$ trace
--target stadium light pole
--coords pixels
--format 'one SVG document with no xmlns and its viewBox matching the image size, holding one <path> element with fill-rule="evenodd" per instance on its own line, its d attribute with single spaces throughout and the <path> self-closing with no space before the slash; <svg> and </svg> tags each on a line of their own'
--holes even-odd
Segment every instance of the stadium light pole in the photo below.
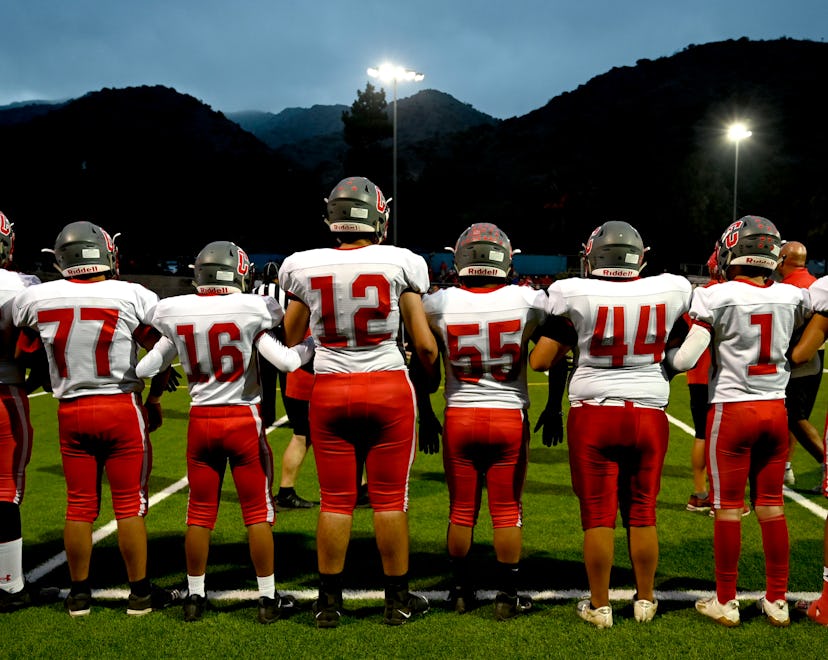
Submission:
<svg viewBox="0 0 828 660">
<path fill-rule="evenodd" d="M 737 201 L 738 179 L 739 145 L 742 140 L 750 137 L 753 133 L 742 123 L 733 123 L 728 129 L 728 139 L 735 144 L 734 178 L 733 193 L 733 221 L 737 220 Z"/>
<path fill-rule="evenodd" d="M 394 211 L 394 217 L 392 223 L 392 243 L 397 246 L 397 228 L 399 223 L 397 185 L 397 88 L 398 82 L 418 82 L 424 79 L 424 74 L 385 62 L 378 67 L 367 68 L 367 72 L 369 76 L 376 78 L 385 83 L 392 83 L 393 91 L 392 122 L 392 198 L 395 202 Z"/>
</svg>

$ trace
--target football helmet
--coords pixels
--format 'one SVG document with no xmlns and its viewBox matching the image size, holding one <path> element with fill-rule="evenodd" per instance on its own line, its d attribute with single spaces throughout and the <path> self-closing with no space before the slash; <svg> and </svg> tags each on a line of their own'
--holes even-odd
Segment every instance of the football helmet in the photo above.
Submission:
<svg viewBox="0 0 828 660">
<path fill-rule="evenodd" d="M 455 269 L 459 277 L 470 276 L 477 276 L 497 278 L 507 278 L 511 267 L 513 253 L 510 241 L 506 234 L 495 225 L 490 223 L 476 223 L 467 228 L 459 237 L 454 248 L 454 257 Z"/>
<path fill-rule="evenodd" d="M 249 278 L 251 271 L 251 264 L 245 251 L 235 244 L 229 241 L 216 241 L 208 244 L 197 255 L 194 265 L 194 284 L 199 293 L 225 294 L 246 292 L 249 288 Z"/>
<path fill-rule="evenodd" d="M 118 274 L 118 255 L 114 240 L 104 229 L 88 221 L 78 221 L 66 225 L 59 234 L 55 242 L 54 253 L 58 269 L 64 277 L 73 277 L 84 275 L 110 273 L 112 277 Z"/>
<path fill-rule="evenodd" d="M 778 263 L 781 249 L 781 236 L 774 224 L 769 220 L 761 216 L 749 215 L 741 218 L 732 223 L 724 232 L 718 242 L 717 255 L 717 261 L 719 272 L 725 276 L 728 267 L 732 265 L 740 265 L 753 266 L 774 271 Z"/>
<path fill-rule="evenodd" d="M 619 279 L 629 279 L 638 277 L 645 264 L 644 255 L 647 250 L 639 233 L 632 225 L 623 221 L 608 221 L 595 229 L 584 246 L 585 276 Z"/>
<path fill-rule="evenodd" d="M 348 177 L 339 182 L 326 199 L 327 213 L 325 220 L 332 232 L 372 233 L 381 241 L 386 237 L 389 214 L 388 202 L 379 188 L 365 177 Z"/>
<path fill-rule="evenodd" d="M 13 229 L 13 225 L 4 214 L 0 211 L 0 267 L 6 268 L 12 262 L 14 247 L 15 234 Z"/>
</svg>

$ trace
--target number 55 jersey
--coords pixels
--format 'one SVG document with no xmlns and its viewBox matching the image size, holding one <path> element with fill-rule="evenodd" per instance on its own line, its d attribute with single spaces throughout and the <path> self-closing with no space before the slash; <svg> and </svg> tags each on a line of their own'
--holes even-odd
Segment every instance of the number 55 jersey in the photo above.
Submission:
<svg viewBox="0 0 828 660">
<path fill-rule="evenodd" d="M 569 401 L 593 401 L 600 403 L 607 399 L 631 401 L 644 406 L 662 408 L 668 404 L 669 384 L 662 369 L 667 337 L 673 325 L 689 308 L 692 286 L 686 278 L 670 274 L 662 274 L 645 278 L 617 281 L 599 279 L 572 278 L 558 281 L 549 286 L 547 311 L 551 314 L 569 317 L 578 333 L 576 364 L 569 386 Z"/>
<path fill-rule="evenodd" d="M 545 319 L 546 295 L 542 292 L 525 286 L 505 285 L 495 289 L 451 288 L 438 290 L 424 298 L 424 308 L 432 329 L 442 341 L 446 363 L 446 383 L 445 396 L 448 407 L 528 409 L 529 403 L 526 381 L 526 346 L 532 333 Z"/>
</svg>

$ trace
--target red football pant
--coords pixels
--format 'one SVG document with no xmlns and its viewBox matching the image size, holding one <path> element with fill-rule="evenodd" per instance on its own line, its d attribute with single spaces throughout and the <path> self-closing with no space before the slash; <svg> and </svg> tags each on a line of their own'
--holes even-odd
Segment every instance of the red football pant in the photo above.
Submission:
<svg viewBox="0 0 828 660">
<path fill-rule="evenodd" d="M 29 401 L 23 387 L 0 385 L 0 501 L 18 504 L 22 502 L 25 490 L 25 470 L 31 456 L 33 432 L 29 417 Z"/>
</svg>

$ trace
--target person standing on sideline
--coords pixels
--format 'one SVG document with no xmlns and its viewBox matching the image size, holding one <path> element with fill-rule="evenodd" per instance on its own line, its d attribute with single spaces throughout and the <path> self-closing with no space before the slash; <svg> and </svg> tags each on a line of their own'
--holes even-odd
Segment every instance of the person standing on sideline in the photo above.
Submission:
<svg viewBox="0 0 828 660">
<path fill-rule="evenodd" d="M 709 407 L 708 400 L 708 382 L 711 365 L 710 351 L 705 351 L 700 356 L 696 364 L 686 371 L 690 402 L 690 408 L 694 426 L 694 439 L 691 451 L 691 465 L 693 484 L 693 490 L 685 509 L 692 512 L 709 512 L 711 507 L 706 475 L 705 445 L 707 412 Z M 714 249 L 706 264 L 710 280 L 702 286 L 708 287 L 718 283 L 719 279 L 716 250 Z"/>
<path fill-rule="evenodd" d="M 799 341 L 791 352 L 791 360 L 794 365 L 807 363 L 825 343 L 828 338 L 828 277 L 822 277 L 810 287 L 810 292 L 814 313 Z M 824 530 L 823 559 L 823 579 L 821 596 L 807 606 L 807 615 L 814 621 L 824 626 L 828 626 L 828 518 Z M 828 499 L 828 432 L 827 430 L 823 440 L 823 476 L 821 486 L 821 492 Z M 828 415 L 826 415 L 826 429 L 828 429 Z"/>
<path fill-rule="evenodd" d="M 25 492 L 25 471 L 31 455 L 33 432 L 29 416 L 29 404 L 25 382 L 25 370 L 15 356 L 18 331 L 12 323 L 13 300 L 24 288 L 40 282 L 36 277 L 11 271 L 15 235 L 12 224 L 4 214 L 0 211 L 0 612 L 8 612 L 27 606 L 31 601 L 31 595 L 26 588 L 22 566 L 23 544 L 20 508 Z"/>
<path fill-rule="evenodd" d="M 493 529 L 493 543 L 497 561 L 495 619 L 508 620 L 531 609 L 533 600 L 516 592 L 522 545 L 522 496 L 528 461 L 529 430 L 527 413 L 529 404 L 526 370 L 528 344 L 533 332 L 545 319 L 546 294 L 528 287 L 507 284 L 513 254 L 510 241 L 503 231 L 491 223 L 475 223 L 461 234 L 454 249 L 454 262 L 461 286 L 438 290 L 423 297 L 424 308 L 443 355 L 446 383 L 443 458 L 450 500 L 447 548 L 454 572 L 450 600 L 455 612 L 464 613 L 474 605 L 475 591 L 467 560 L 480 507 L 482 489 L 486 487 Z M 429 454 L 440 449 L 429 396 L 418 384 L 418 402 L 420 406 L 420 447 Z"/>
<path fill-rule="evenodd" d="M 575 367 L 568 386 L 570 405 L 567 427 L 572 486 L 580 501 L 584 559 L 591 597 L 578 603 L 578 616 L 600 629 L 613 626 L 613 614 L 609 599 L 610 576 L 614 558 L 614 529 L 619 508 L 626 531 L 636 587 L 633 610 L 636 621 L 650 622 L 658 609 L 653 587 L 659 552 L 656 524 L 656 503 L 669 433 L 666 411 L 670 388 L 662 363 L 669 332 L 690 306 L 691 285 L 685 278 L 667 273 L 641 279 L 646 250 L 639 232 L 627 222 L 607 221 L 592 232 L 584 248 L 583 262 L 586 277 L 559 280 L 548 287 L 547 313 L 569 318 L 577 333 Z M 571 348 L 556 337 L 541 337 L 529 357 L 531 368 L 540 371 L 548 369 Z"/>
<path fill-rule="evenodd" d="M 189 594 L 183 605 L 185 622 L 200 620 L 206 604 L 205 579 L 211 534 L 217 517 L 222 481 L 229 461 L 247 531 L 251 558 L 256 572 L 259 593 L 258 621 L 268 625 L 295 610 L 295 599 L 276 593 L 274 574 L 274 546 L 272 526 L 276 520 L 272 494 L 273 462 L 261 413 L 257 354 L 284 371 L 293 371 L 312 357 L 312 348 L 306 343 L 290 350 L 269 333 L 281 323 L 284 312 L 273 297 L 237 295 L 246 292 L 250 265 L 246 252 L 230 241 L 217 241 L 207 244 L 196 257 L 194 280 L 197 293 L 164 298 L 155 308 L 151 322 L 164 335 L 138 365 L 137 374 L 145 378 L 167 368 L 178 354 L 186 374 L 192 400 L 187 437 L 187 474 L 190 487 L 185 544 Z"/>
<path fill-rule="evenodd" d="M 809 421 L 821 383 L 823 367 L 823 351 L 819 350 L 809 361 L 792 369 L 786 391 L 785 402 L 788 416 L 789 438 L 789 454 L 786 462 L 784 483 L 789 486 L 795 486 L 796 480 L 791 461 L 797 441 L 821 465 L 824 460 L 824 451 L 822 445 L 822 438 L 817 430 Z M 782 244 L 777 272 L 781 278 L 780 282 L 804 288 L 810 287 L 817 279 L 806 269 L 807 253 L 805 246 L 797 241 L 789 241 Z M 798 341 L 798 335 L 791 340 L 792 345 Z"/>
<path fill-rule="evenodd" d="M 426 260 L 404 248 L 381 245 L 386 235 L 389 212 L 385 197 L 375 184 L 363 177 L 346 177 L 335 186 L 327 201 L 326 223 L 337 238 L 338 246 L 295 253 L 283 261 L 279 276 L 281 286 L 294 299 L 288 306 L 284 323 L 287 345 L 301 343 L 309 326 L 316 346 L 314 365 L 315 379 L 310 402 L 310 429 L 321 492 L 321 507 L 317 529 L 317 550 L 320 579 L 319 596 L 314 606 L 317 627 L 336 628 L 342 612 L 343 573 L 359 486 L 359 467 L 364 457 L 376 539 L 385 578 L 385 605 L 383 621 L 389 625 L 400 625 L 429 608 L 427 599 L 409 592 L 408 478 L 415 453 L 415 397 L 400 344 L 401 319 L 411 344 L 426 369 L 433 369 L 439 351 L 424 314 L 421 297 L 429 287 Z"/>
<path fill-rule="evenodd" d="M 89 574 L 92 549 L 92 527 L 99 514 L 102 474 L 107 473 L 118 531 L 118 541 L 130 584 L 127 615 L 141 615 L 169 605 L 176 594 L 152 586 L 147 576 L 147 537 L 144 517 L 148 508 L 147 484 L 151 468 L 151 447 L 148 433 L 162 424 L 159 400 L 169 376 L 167 371 L 154 379 L 144 406 L 139 398 L 145 383 L 134 373 L 139 345 L 149 350 L 160 336 L 148 323 L 159 297 L 139 284 L 117 280 L 117 251 L 112 237 L 100 227 L 84 220 L 66 225 L 55 240 L 54 255 L 63 278 L 24 289 L 14 300 L 13 321 L 23 331 L 18 347 L 35 337 L 46 348 L 53 394 L 58 401 L 58 431 L 68 499 L 64 532 L 64 542 L 72 585 L 64 605 L 72 617 L 89 615 L 92 601 Z"/>
<path fill-rule="evenodd" d="M 277 510 L 314 508 L 315 503 L 300 497 L 295 490 L 296 480 L 310 444 L 307 429 L 307 403 L 313 380 L 312 374 L 304 369 L 287 373 L 278 369 L 266 360 L 260 359 L 259 364 L 262 392 L 262 417 L 266 428 L 271 429 L 276 423 L 276 393 L 278 381 L 286 414 L 293 432 L 292 436 L 282 455 L 280 487 L 276 497 Z M 270 261 L 263 268 L 262 283 L 254 289 L 254 293 L 264 296 L 270 296 L 278 301 L 282 309 L 286 309 L 288 301 L 278 282 L 278 263 Z"/>
<path fill-rule="evenodd" d="M 810 301 L 807 290 L 785 284 L 774 283 L 771 278 L 778 262 L 782 239 L 773 223 L 766 218 L 750 215 L 731 223 L 718 241 L 717 265 L 725 281 L 711 288 L 696 288 L 689 313 L 693 324 L 680 347 L 670 352 L 669 360 L 677 371 L 687 370 L 710 345 L 717 368 L 710 376 L 707 428 L 707 467 L 715 515 L 713 548 L 715 565 L 716 594 L 696 602 L 697 611 L 730 628 L 740 623 L 737 583 L 745 486 L 750 483 L 750 499 L 760 525 L 765 560 L 766 591 L 756 604 L 774 626 L 788 626 L 790 621 L 786 597 L 789 568 L 789 542 L 782 489 L 788 445 L 788 428 L 784 397 L 789 374 L 786 355 L 792 334 L 810 315 Z"/>
</svg>

